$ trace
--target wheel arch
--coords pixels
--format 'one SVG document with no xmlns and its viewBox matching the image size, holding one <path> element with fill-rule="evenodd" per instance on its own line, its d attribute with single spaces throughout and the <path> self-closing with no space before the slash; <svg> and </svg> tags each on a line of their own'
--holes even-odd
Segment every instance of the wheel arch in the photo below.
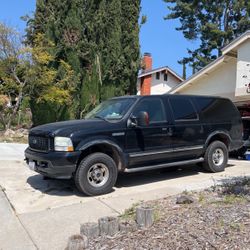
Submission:
<svg viewBox="0 0 250 250">
<path fill-rule="evenodd" d="M 230 135 L 227 132 L 223 131 L 217 131 L 209 135 L 209 137 L 207 139 L 205 144 L 205 148 L 207 148 L 212 142 L 216 141 L 220 141 L 224 143 L 228 149 L 230 149 L 231 139 Z"/>
<path fill-rule="evenodd" d="M 104 153 L 110 156 L 115 162 L 119 171 L 125 168 L 127 164 L 126 158 L 124 154 L 122 149 L 115 143 L 111 141 L 107 140 L 95 140 L 97 141 L 92 141 L 85 144 L 78 149 L 79 150 L 81 151 L 81 154 L 78 160 L 77 165 L 78 166 L 81 161 L 87 156 L 93 153 L 98 153 L 96 152 Z"/>
</svg>

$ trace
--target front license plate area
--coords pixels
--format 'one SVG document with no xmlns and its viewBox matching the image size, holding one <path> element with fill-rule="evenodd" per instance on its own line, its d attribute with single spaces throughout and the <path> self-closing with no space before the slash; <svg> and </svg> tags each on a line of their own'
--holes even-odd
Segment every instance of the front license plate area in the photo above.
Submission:
<svg viewBox="0 0 250 250">
<path fill-rule="evenodd" d="M 30 169 L 31 170 L 35 171 L 36 167 L 36 165 L 34 161 L 30 161 L 29 160 L 28 165 Z"/>
</svg>

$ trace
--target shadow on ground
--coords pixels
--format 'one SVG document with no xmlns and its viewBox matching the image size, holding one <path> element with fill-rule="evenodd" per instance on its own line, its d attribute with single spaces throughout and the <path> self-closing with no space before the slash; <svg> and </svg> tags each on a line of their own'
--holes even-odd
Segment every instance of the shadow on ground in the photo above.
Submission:
<svg viewBox="0 0 250 250">
<path fill-rule="evenodd" d="M 73 179 L 67 180 L 48 179 L 39 174 L 31 176 L 27 179 L 27 182 L 33 189 L 38 190 L 43 193 L 46 194 L 56 196 L 72 196 L 70 195 L 85 196 L 79 192 L 75 187 Z"/>
<path fill-rule="evenodd" d="M 159 170 L 149 171 L 134 173 L 123 173 L 119 174 L 115 187 L 120 188 L 138 186 L 146 184 L 158 182 L 166 180 L 174 179 L 183 177 L 188 176 L 197 175 L 200 173 L 206 173 L 201 166 L 193 165 L 191 166 L 168 168 Z M 76 188 L 73 179 L 69 180 L 44 179 L 42 175 L 38 174 L 37 175 L 31 176 L 27 179 L 27 183 L 34 189 L 39 191 L 45 194 L 56 196 L 68 196 L 75 195 L 80 197 L 84 197 L 85 195 L 79 192 Z M 231 167 L 235 165 L 227 165 Z"/>
</svg>

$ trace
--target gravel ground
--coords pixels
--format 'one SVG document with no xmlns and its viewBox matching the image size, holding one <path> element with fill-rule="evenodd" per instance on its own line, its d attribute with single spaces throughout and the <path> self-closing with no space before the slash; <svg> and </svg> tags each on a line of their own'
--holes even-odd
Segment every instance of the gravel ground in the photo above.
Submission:
<svg viewBox="0 0 250 250">
<path fill-rule="evenodd" d="M 151 228 L 138 230 L 132 233 L 123 234 L 119 233 L 113 237 L 100 237 L 89 242 L 89 249 L 110 249 L 129 250 L 134 249 L 138 250 L 147 249 L 221 249 L 238 249 L 243 250 L 250 249 L 250 179 L 244 179 L 233 184 L 225 184 L 222 186 L 217 186 L 201 192 L 189 193 L 186 194 L 194 198 L 195 202 L 191 204 L 176 205 L 176 200 L 177 196 L 174 196 L 159 200 L 149 202 L 146 204 L 155 207 L 155 223 Z M 125 212 L 121 219 L 128 220 L 134 218 L 135 206 Z"/>
</svg>

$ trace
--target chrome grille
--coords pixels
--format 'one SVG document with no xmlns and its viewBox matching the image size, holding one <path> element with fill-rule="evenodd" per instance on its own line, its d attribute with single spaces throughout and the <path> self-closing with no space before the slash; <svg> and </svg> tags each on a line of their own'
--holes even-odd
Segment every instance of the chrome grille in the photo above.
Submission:
<svg viewBox="0 0 250 250">
<path fill-rule="evenodd" d="M 29 139 L 29 144 L 30 148 L 35 150 L 42 151 L 48 151 L 49 149 L 49 138 L 38 136 L 31 136 L 30 134 Z"/>
</svg>

